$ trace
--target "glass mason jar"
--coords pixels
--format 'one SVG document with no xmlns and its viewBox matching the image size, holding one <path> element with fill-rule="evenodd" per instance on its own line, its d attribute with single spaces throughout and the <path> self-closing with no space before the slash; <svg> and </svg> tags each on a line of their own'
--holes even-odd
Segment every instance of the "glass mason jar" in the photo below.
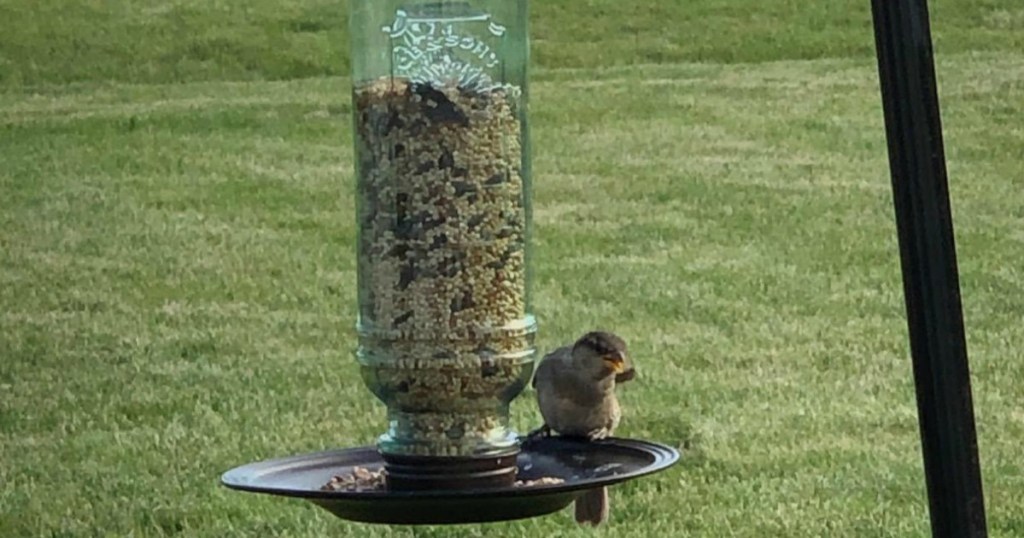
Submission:
<svg viewBox="0 0 1024 538">
<path fill-rule="evenodd" d="M 521 392 L 533 371 L 535 325 L 529 298 L 530 164 L 527 122 L 527 0 L 418 1 L 414 0 L 352 0 L 350 16 L 358 228 L 358 359 L 366 384 L 388 407 L 389 428 L 377 444 L 386 461 L 408 463 L 410 457 L 469 459 L 513 457 L 518 450 L 516 436 L 509 426 L 509 402 Z"/>
</svg>

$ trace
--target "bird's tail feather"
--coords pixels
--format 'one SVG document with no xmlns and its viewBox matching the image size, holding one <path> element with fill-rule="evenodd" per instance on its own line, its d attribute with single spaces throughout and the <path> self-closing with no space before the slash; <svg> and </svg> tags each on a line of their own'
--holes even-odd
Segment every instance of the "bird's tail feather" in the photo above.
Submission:
<svg viewBox="0 0 1024 538">
<path fill-rule="evenodd" d="M 583 524 L 598 525 L 604 522 L 608 519 L 609 509 L 609 497 L 607 487 L 599 488 L 588 490 L 575 500 L 575 518 L 578 523 Z"/>
</svg>

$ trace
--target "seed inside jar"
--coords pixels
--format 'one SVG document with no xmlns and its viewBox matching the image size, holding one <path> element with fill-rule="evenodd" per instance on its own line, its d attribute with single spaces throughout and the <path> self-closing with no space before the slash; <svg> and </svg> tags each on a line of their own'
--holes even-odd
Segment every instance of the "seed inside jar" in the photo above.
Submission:
<svg viewBox="0 0 1024 538">
<path fill-rule="evenodd" d="M 522 389 L 532 369 L 534 324 L 527 312 L 526 267 L 527 213 L 524 199 L 523 148 L 518 87 L 504 86 L 485 89 L 414 82 L 400 78 L 382 78 L 354 89 L 358 181 L 360 352 L 363 374 L 372 390 L 388 404 L 392 427 L 389 433 L 403 452 L 433 455 L 465 455 L 510 438 L 506 421 L 508 401 Z"/>
</svg>

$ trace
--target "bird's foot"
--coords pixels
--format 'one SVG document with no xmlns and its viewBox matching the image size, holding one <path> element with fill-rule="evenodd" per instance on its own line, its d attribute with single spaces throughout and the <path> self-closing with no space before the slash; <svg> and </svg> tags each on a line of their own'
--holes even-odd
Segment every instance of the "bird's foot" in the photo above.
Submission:
<svg viewBox="0 0 1024 538">
<path fill-rule="evenodd" d="M 552 433 L 551 427 L 545 424 L 531 432 L 523 439 L 522 443 L 525 444 L 536 441 L 540 439 L 550 437 Z"/>
</svg>

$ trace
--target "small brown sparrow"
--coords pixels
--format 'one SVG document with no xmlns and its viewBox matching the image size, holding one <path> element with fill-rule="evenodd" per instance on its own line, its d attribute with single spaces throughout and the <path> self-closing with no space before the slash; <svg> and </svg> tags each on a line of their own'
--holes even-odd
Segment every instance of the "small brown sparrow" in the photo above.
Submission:
<svg viewBox="0 0 1024 538">
<path fill-rule="evenodd" d="M 625 341 L 610 332 L 594 331 L 581 336 L 573 345 L 560 348 L 546 355 L 540 362 L 532 379 L 544 425 L 530 434 L 529 438 L 550 435 L 552 431 L 564 436 L 582 437 L 592 440 L 600 440 L 612 435 L 621 418 L 621 409 L 614 390 L 617 383 L 629 381 L 636 375 L 628 356 Z M 578 523 L 597 525 L 608 519 L 609 501 L 607 487 L 587 491 L 575 501 L 575 518 Z"/>
</svg>

